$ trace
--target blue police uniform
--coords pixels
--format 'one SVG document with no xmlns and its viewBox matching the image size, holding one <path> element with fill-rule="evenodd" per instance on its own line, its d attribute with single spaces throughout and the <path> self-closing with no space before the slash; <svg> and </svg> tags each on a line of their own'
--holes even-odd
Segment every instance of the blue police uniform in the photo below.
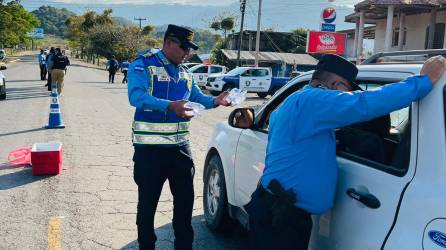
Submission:
<svg viewBox="0 0 446 250">
<path fill-rule="evenodd" d="M 188 140 L 190 120 L 177 116 L 174 111 L 168 110 L 168 106 L 171 101 L 188 100 L 202 104 L 207 108 L 214 108 L 215 98 L 203 95 L 198 87 L 193 81 L 192 75 L 181 68 L 181 66 L 172 64 L 165 56 L 163 52 L 152 50 L 143 55 L 139 55 L 137 59 L 130 64 L 128 75 L 128 97 L 132 106 L 136 107 L 133 124 L 133 141 L 135 152 L 133 159 L 135 164 L 134 169 L 134 179 L 138 187 L 139 200 L 137 217 L 138 239 L 141 249 L 154 249 L 156 238 L 153 227 L 154 215 L 163 184 L 167 178 L 174 198 L 174 205 L 173 226 L 175 233 L 175 249 L 191 249 L 193 240 L 193 232 L 191 224 L 192 209 L 194 199 L 193 184 L 194 168 Z"/>
<path fill-rule="evenodd" d="M 41 80 L 46 80 L 47 69 L 46 66 L 46 55 L 43 53 L 42 53 L 38 55 L 39 66 L 40 70 L 40 76 Z"/>
<path fill-rule="evenodd" d="M 127 77 L 128 73 L 128 68 L 130 64 L 128 61 L 125 61 L 121 63 L 121 71 L 124 75 L 124 77 L 122 81 L 122 83 L 127 83 L 128 81 Z"/>
<path fill-rule="evenodd" d="M 259 249 L 268 249 L 278 242 L 292 243 L 291 249 L 307 249 L 311 231 L 311 214 L 322 214 L 332 207 L 337 183 L 336 143 L 334 129 L 375 118 L 410 105 L 410 103 L 423 97 L 431 90 L 432 84 L 428 76 L 413 76 L 401 82 L 387 85 L 374 91 L 357 92 L 346 92 L 334 90 L 326 90 L 308 85 L 303 90 L 290 95 L 278 109 L 272 113 L 270 117 L 268 141 L 264 171 L 259 186 L 253 194 L 252 199 L 247 208 L 250 218 L 252 236 Z M 277 180 L 285 190 L 292 190 L 296 196 L 292 214 L 296 217 L 288 216 L 288 221 L 279 233 L 270 227 L 265 227 L 265 220 L 271 217 L 267 204 L 262 197 L 270 192 L 268 186 L 272 180 Z"/>
</svg>

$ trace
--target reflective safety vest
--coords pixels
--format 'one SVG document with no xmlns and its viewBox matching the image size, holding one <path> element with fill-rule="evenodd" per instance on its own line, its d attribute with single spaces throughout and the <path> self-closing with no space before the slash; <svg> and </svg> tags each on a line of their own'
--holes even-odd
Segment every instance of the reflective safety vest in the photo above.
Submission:
<svg viewBox="0 0 446 250">
<path fill-rule="evenodd" d="M 135 146 L 148 145 L 159 145 L 167 147 L 180 146 L 188 143 L 190 119 L 178 117 L 174 111 L 165 111 L 136 109 L 133 125 L 133 143 Z M 144 71 L 136 72 L 136 69 L 134 74 L 144 74 L 148 85 L 148 94 L 158 98 L 173 101 L 189 99 L 191 93 L 192 83 L 192 75 L 182 69 L 170 64 L 161 51 L 147 54 L 138 59 L 137 65 L 144 66 Z"/>
</svg>

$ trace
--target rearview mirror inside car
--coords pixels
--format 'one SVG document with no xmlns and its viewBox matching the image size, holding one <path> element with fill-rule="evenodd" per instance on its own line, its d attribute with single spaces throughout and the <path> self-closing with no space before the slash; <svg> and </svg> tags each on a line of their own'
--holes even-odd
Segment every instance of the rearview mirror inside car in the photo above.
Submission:
<svg viewBox="0 0 446 250">
<path fill-rule="evenodd" d="M 231 112 L 231 113 L 228 119 L 228 123 L 231 127 L 244 129 L 251 128 L 253 127 L 255 118 L 255 114 L 254 109 L 250 108 L 238 108 Z"/>
</svg>

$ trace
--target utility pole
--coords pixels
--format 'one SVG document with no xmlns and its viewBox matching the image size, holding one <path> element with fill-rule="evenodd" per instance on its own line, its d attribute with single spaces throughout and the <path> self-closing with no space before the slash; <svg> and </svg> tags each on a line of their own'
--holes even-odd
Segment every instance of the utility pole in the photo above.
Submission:
<svg viewBox="0 0 446 250">
<path fill-rule="evenodd" d="M 142 17 L 138 18 L 135 18 L 133 19 L 139 21 L 139 25 L 141 31 L 142 28 L 142 23 L 143 19 L 144 21 L 148 19 L 144 18 L 140 18 Z"/>
<path fill-rule="evenodd" d="M 258 18 L 257 23 L 257 27 L 256 42 L 256 46 L 255 63 L 255 67 L 258 67 L 259 61 L 260 37 L 260 30 L 261 12 L 262 0 L 259 0 Z"/>
<path fill-rule="evenodd" d="M 240 57 L 240 53 L 242 45 L 243 37 L 243 33 L 244 17 L 246 4 L 246 0 L 240 0 L 240 5 L 241 17 L 241 21 L 239 37 L 239 43 L 237 55 L 237 64 L 240 68 L 241 64 Z"/>
</svg>

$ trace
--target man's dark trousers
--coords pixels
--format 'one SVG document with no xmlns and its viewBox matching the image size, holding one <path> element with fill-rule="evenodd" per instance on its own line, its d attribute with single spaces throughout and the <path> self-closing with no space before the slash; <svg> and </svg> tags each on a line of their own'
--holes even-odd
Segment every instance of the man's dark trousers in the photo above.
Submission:
<svg viewBox="0 0 446 250">
<path fill-rule="evenodd" d="M 126 70 L 123 71 L 124 77 L 124 79 L 123 77 L 122 83 L 126 83 L 129 81 L 127 79 L 128 71 Z"/>
<path fill-rule="evenodd" d="M 154 216 L 164 182 L 169 179 L 169 184 L 174 201 L 173 222 L 172 221 L 175 237 L 175 249 L 192 249 L 193 235 L 193 230 L 191 225 L 191 221 L 194 198 L 193 179 L 195 169 L 192 158 L 190 148 L 187 144 L 186 146 L 176 147 L 170 148 L 158 146 L 135 146 L 135 151 L 133 159 L 134 163 L 134 179 L 138 187 L 138 200 L 137 217 L 138 239 L 140 249 L 155 249 L 156 236 L 154 230 Z"/>
<path fill-rule="evenodd" d="M 40 76 L 41 80 L 46 80 L 46 76 L 47 72 L 46 66 L 47 65 L 43 64 L 38 65 L 40 66 Z"/>
<path fill-rule="evenodd" d="M 252 196 L 252 200 L 245 207 L 249 215 L 249 224 L 250 228 L 249 232 L 250 242 L 250 249 L 261 250 L 278 249 L 307 250 L 311 234 L 312 225 L 311 214 L 301 209 L 294 207 L 286 212 L 285 217 L 284 224 L 279 227 L 273 227 L 272 218 L 273 217 L 271 205 L 265 199 L 265 195 L 270 195 L 260 184 Z"/>
<path fill-rule="evenodd" d="M 109 70 L 109 83 L 114 83 L 114 79 L 115 77 L 116 71 Z"/>
</svg>

